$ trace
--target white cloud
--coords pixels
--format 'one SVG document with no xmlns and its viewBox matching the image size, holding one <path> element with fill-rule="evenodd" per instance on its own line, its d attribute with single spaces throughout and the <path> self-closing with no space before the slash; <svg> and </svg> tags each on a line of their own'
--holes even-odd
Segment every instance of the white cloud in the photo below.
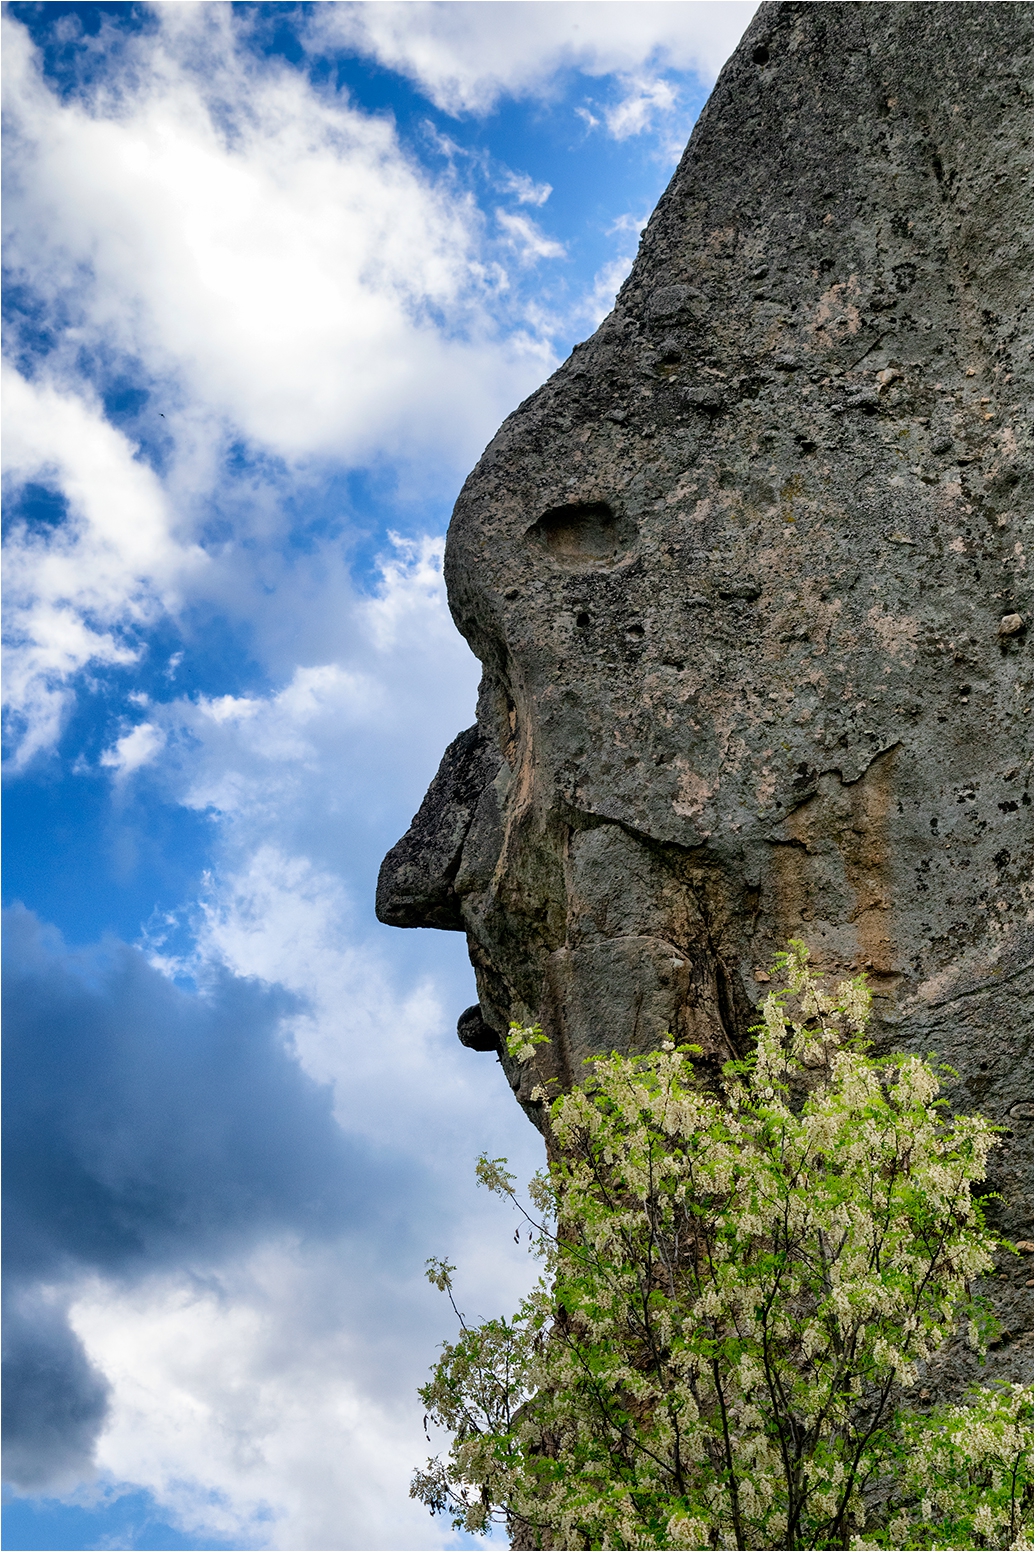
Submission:
<svg viewBox="0 0 1035 1552">
<path fill-rule="evenodd" d="M 626 254 L 619 256 L 603 267 L 594 278 L 593 285 L 583 305 L 583 314 L 594 329 L 612 309 L 619 289 L 630 269 L 631 257 Z"/>
<path fill-rule="evenodd" d="M 449 1529 L 408 1498 L 409 1476 L 428 1456 L 416 1387 L 425 1377 L 439 1339 L 453 1332 L 448 1310 L 421 1278 L 419 1264 L 393 1278 L 371 1255 L 369 1246 L 354 1242 L 320 1247 L 285 1242 L 265 1244 L 242 1261 L 194 1275 L 157 1276 L 131 1287 L 98 1278 L 79 1288 L 72 1310 L 73 1327 L 112 1385 L 112 1412 L 98 1447 L 98 1467 L 109 1479 L 148 1488 L 169 1515 L 191 1532 L 247 1546 L 337 1552 L 342 1548 L 437 1548 L 456 1543 Z M 529 1280 L 529 1263 L 507 1249 L 508 1225 L 504 1209 L 469 1221 L 468 1234 L 495 1240 L 496 1264 L 490 1295 L 515 1303 Z M 488 1293 L 476 1270 L 468 1283 Z"/>
<path fill-rule="evenodd" d="M 344 98 L 316 92 L 302 74 L 244 52 L 229 7 L 157 6 L 154 28 L 129 38 L 88 96 L 51 92 L 24 27 L 5 17 L 4 71 L 9 130 L 8 263 L 50 316 L 67 320 L 37 380 L 5 372 L 7 478 L 11 489 L 35 479 L 67 497 L 70 520 L 52 531 L 16 529 L 7 557 L 8 701 L 21 764 L 56 742 L 72 678 L 88 667 L 132 663 L 140 651 L 136 631 L 199 592 L 227 608 L 254 611 L 260 635 L 281 616 L 268 606 L 263 557 L 244 552 L 239 541 L 284 529 L 276 469 L 260 465 L 231 481 L 221 470 L 222 449 L 242 437 L 256 456 L 291 460 L 296 481 L 317 480 L 327 467 L 392 461 L 450 485 L 507 412 L 554 364 L 546 338 L 495 322 L 508 277 L 486 251 L 485 222 L 450 174 L 437 181 L 403 151 L 390 120 L 357 112 Z M 151 469 L 132 440 L 108 422 L 81 363 L 91 359 L 151 389 L 138 434 L 160 451 Z M 208 544 L 208 564 L 194 540 L 205 536 L 216 496 L 234 532 Z M 522 259 L 558 248 L 529 225 L 516 242 Z"/>
<path fill-rule="evenodd" d="M 504 231 L 511 246 L 517 251 L 522 262 L 528 264 L 542 258 L 564 258 L 567 251 L 562 244 L 546 236 L 531 218 L 518 213 L 499 209 L 495 212 L 497 220 Z"/>
<path fill-rule="evenodd" d="M 511 193 L 520 203 L 541 206 L 546 203 L 553 191 L 549 182 L 537 183 L 529 175 L 508 170 L 504 178 L 502 186 L 505 191 Z"/>
<path fill-rule="evenodd" d="M 265 696 L 202 696 L 161 709 L 173 726 L 190 732 L 194 748 L 186 763 L 198 772 L 180 798 L 188 807 L 214 810 L 226 819 L 255 809 L 261 788 L 265 793 L 264 812 L 273 793 L 283 798 L 282 777 L 295 788 L 318 768 L 319 754 L 311 734 L 335 731 L 345 734 L 383 708 L 387 689 L 371 676 L 333 663 L 296 669 L 289 683 L 281 691 Z M 263 771 L 259 784 L 248 782 L 241 766 Z M 209 756 L 203 763 L 196 756 L 200 746 Z"/>
<path fill-rule="evenodd" d="M 519 0 L 504 0 L 500 3 L 438 3 L 434 0 L 368 0 L 364 3 L 318 6 L 311 20 L 310 45 L 315 49 L 344 46 L 368 53 L 386 67 L 408 76 L 439 107 L 454 114 L 488 112 L 504 97 L 550 96 L 560 72 L 572 68 L 589 75 L 630 74 L 653 62 L 666 68 L 695 71 L 710 82 L 732 51 L 757 7 L 749 0 L 690 0 L 677 4 L 664 0 Z"/>
<path fill-rule="evenodd" d="M 442 540 L 397 540 L 382 561 L 379 585 L 372 596 L 346 599 L 349 628 L 336 661 L 296 668 L 284 686 L 266 695 L 202 697 L 149 704 L 147 725 L 159 729 L 167 742 L 157 781 L 176 801 L 214 816 L 218 863 L 196 921 L 195 969 L 220 962 L 239 975 L 281 984 L 307 1000 L 307 1008 L 290 1023 L 298 1055 L 312 1076 L 335 1085 L 337 1112 L 345 1128 L 370 1136 L 393 1135 L 406 1115 L 402 1135 L 423 1135 L 421 1122 L 442 1080 L 441 1107 L 454 1111 L 459 1101 L 434 1042 L 474 993 L 461 942 L 453 939 L 456 961 L 448 1017 L 442 1010 L 443 987 L 424 980 L 405 992 L 392 989 L 413 980 L 402 968 L 424 935 L 388 935 L 395 969 L 373 944 L 372 892 L 379 857 L 409 822 L 447 742 L 472 721 L 478 666 L 449 619 L 441 568 Z M 174 962 L 158 923 L 148 944 L 155 963 L 168 970 L 190 968 Z M 385 1091 L 385 1066 L 398 1075 Z"/>
<path fill-rule="evenodd" d="M 165 732 L 148 721 L 138 725 L 117 740 L 113 747 L 103 752 L 100 758 L 100 764 L 115 771 L 117 777 L 124 778 L 152 762 L 165 746 L 166 738 Z"/>
<path fill-rule="evenodd" d="M 451 1108 L 451 1126 L 465 1097 L 457 1092 L 452 1062 L 442 1063 L 440 1035 L 449 1022 L 432 985 L 424 982 L 408 993 L 398 990 L 381 955 L 362 942 L 355 911 L 340 878 L 314 866 L 308 858 L 286 855 L 273 844 L 257 848 L 237 874 L 223 873 L 204 905 L 205 916 L 198 935 L 198 957 L 227 965 L 235 974 L 283 986 L 307 1000 L 307 1010 L 289 1018 L 286 1027 L 303 1068 L 318 1081 L 334 1085 L 336 1115 L 348 1133 L 379 1141 L 392 1136 L 403 1151 L 413 1147 L 426 1158 L 433 1134 L 427 1124 L 428 1107 L 439 1101 Z"/>
<path fill-rule="evenodd" d="M 500 340 L 486 303 L 491 276 L 483 257 L 480 216 L 471 199 L 448 178 L 438 182 L 404 153 L 390 120 L 356 111 L 343 98 L 316 92 L 301 73 L 241 52 L 229 10 L 211 6 L 159 6 L 156 29 L 127 44 L 126 67 L 91 98 L 58 99 L 45 85 L 23 27 L 6 22 L 6 102 L 15 125 L 8 213 L 14 229 L 9 260 L 15 273 L 55 307 L 60 301 L 75 318 L 77 347 L 87 342 L 141 361 L 164 393 L 159 402 L 172 432 L 181 432 L 185 404 L 286 458 L 328 453 L 350 462 L 375 457 L 404 441 L 409 449 L 482 435 L 551 365 L 548 347 L 521 334 Z"/>
<path fill-rule="evenodd" d="M 357 595 L 346 576 L 332 570 L 314 599 L 284 583 L 278 605 L 295 659 L 279 686 L 266 694 L 185 697 L 148 705 L 148 720 L 167 736 L 166 756 L 157 775 L 174 800 L 217 817 L 224 845 L 232 850 L 235 868 L 273 835 L 288 854 L 304 853 L 323 867 L 353 872 L 396 838 L 391 828 L 406 826 L 447 742 L 473 721 L 479 666 L 450 620 L 442 574 L 442 538 L 395 538 L 372 594 Z M 311 647 L 323 661 L 297 663 Z M 313 633 L 307 641 L 303 621 Z"/>
<path fill-rule="evenodd" d="M 603 112 L 609 133 L 619 141 L 641 133 L 653 126 L 657 117 L 671 111 L 677 104 L 677 94 L 671 83 L 659 77 L 636 78 L 623 82 L 625 93 L 618 103 Z"/>
<path fill-rule="evenodd" d="M 108 422 L 89 392 L 67 392 L 44 380 L 31 382 L 7 365 L 3 370 L 5 481 L 11 490 L 31 481 L 61 492 L 68 502 L 68 518 L 53 527 L 31 527 L 16 522 L 5 546 L 5 599 L 8 641 L 4 697 L 16 743 L 15 765 L 22 765 L 57 738 L 70 680 L 87 666 L 133 662 L 140 649 L 126 630 L 145 626 L 175 603 L 180 585 L 204 564 L 200 549 L 177 539 L 169 502 L 155 473 L 137 457 L 134 445 Z"/>
</svg>

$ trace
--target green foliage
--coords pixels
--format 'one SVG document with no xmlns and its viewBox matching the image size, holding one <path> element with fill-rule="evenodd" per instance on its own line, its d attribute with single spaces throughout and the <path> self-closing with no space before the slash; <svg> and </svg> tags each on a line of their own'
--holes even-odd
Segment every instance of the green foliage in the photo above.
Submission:
<svg viewBox="0 0 1035 1552">
<path fill-rule="evenodd" d="M 927 1364 L 963 1330 L 980 1353 L 992 1326 L 970 1286 L 1007 1246 L 988 1230 L 973 1186 L 983 1179 L 996 1128 L 979 1116 L 947 1116 L 933 1066 L 914 1056 L 871 1058 L 862 1039 L 870 1000 L 861 977 L 824 993 L 799 942 L 776 961 L 785 984 L 767 996 L 752 1058 L 727 1066 L 723 1093 L 706 1092 L 695 1077 L 690 1047 L 593 1061 L 587 1083 L 551 1104 L 553 1164 L 532 1183 L 536 1250 L 545 1262 L 543 1276 L 514 1319 L 467 1328 L 444 1351 L 421 1395 L 432 1419 L 453 1437 L 449 1457 L 414 1475 L 411 1494 L 470 1531 L 485 1531 L 494 1517 L 539 1547 L 948 1548 L 1031 1546 L 1031 1393 L 1016 1386 L 975 1387 L 959 1405 L 924 1407 L 918 1386 Z M 477 1169 L 483 1184 L 517 1202 L 505 1160 L 481 1159 Z M 519 1060 L 534 1061 L 538 1030 L 514 1030 L 508 1043 Z M 435 1261 L 428 1276 L 451 1293 L 450 1266 Z"/>
</svg>

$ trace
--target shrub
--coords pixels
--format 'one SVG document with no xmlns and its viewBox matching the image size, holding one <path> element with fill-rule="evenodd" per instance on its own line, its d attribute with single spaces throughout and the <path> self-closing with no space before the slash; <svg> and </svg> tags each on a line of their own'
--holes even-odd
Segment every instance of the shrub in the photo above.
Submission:
<svg viewBox="0 0 1035 1552">
<path fill-rule="evenodd" d="M 1027 1547 L 1032 1496 L 1031 1393 L 1013 1385 L 975 1387 L 956 1405 L 925 1406 L 921 1382 L 934 1355 L 962 1337 L 982 1354 L 993 1327 L 971 1284 L 1007 1245 L 988 1229 L 974 1186 L 983 1179 L 996 1128 L 979 1116 L 948 1117 L 935 1068 L 916 1056 L 871 1057 L 863 1038 L 870 1000 L 861 977 L 825 994 L 799 942 L 776 961 L 785 984 L 766 997 L 751 1059 L 727 1065 L 722 1093 L 707 1092 L 694 1074 L 694 1049 L 667 1042 L 650 1056 L 595 1059 L 586 1083 L 551 1104 L 551 1165 L 532 1182 L 534 1247 L 545 1263 L 542 1278 L 514 1318 L 468 1327 L 445 1349 L 421 1395 L 430 1416 L 453 1437 L 449 1456 L 415 1475 L 410 1493 L 472 1532 L 503 1519 L 523 1546 L 665 1548 Z M 489 1188 L 517 1201 L 505 1160 L 480 1158 L 477 1174 Z M 533 1062 L 540 1031 L 512 1029 L 511 1054 Z M 428 1276 L 452 1298 L 451 1265 L 436 1260 Z"/>
</svg>

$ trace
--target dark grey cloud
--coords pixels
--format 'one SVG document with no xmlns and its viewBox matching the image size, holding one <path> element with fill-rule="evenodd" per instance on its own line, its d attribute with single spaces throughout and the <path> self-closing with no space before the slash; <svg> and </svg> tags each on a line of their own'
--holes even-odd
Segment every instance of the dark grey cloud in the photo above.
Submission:
<svg viewBox="0 0 1035 1552">
<path fill-rule="evenodd" d="M 20 1488 L 31 1489 L 72 1477 L 84 1467 L 105 1414 L 106 1382 L 91 1367 L 61 1308 L 60 1289 L 87 1273 L 134 1278 L 173 1264 L 204 1270 L 215 1257 L 279 1231 L 318 1238 L 361 1227 L 393 1182 L 387 1176 L 392 1167 L 347 1139 L 332 1116 L 330 1092 L 307 1077 L 280 1039 L 279 1020 L 294 1004 L 284 994 L 222 972 L 200 993 L 181 991 L 126 944 L 111 939 L 94 949 L 73 951 L 23 907 L 4 912 L 5 1472 Z"/>
<path fill-rule="evenodd" d="M 109 1386 L 90 1363 L 77 1336 L 69 1328 L 63 1309 L 48 1302 L 37 1289 L 19 1284 L 4 1297 L 3 1374 L 4 1477 L 26 1492 L 79 1481 L 89 1473 L 94 1442 L 107 1413 Z"/>
</svg>

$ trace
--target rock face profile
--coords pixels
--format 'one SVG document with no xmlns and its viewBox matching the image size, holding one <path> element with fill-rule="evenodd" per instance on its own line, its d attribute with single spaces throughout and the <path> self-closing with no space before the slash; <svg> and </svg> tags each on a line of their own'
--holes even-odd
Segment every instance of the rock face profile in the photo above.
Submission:
<svg viewBox="0 0 1035 1552">
<path fill-rule="evenodd" d="M 877 1045 L 937 1052 L 961 1074 L 948 1097 L 1011 1127 L 997 1170 L 1015 1218 L 1030 1127 L 1027 896 L 1031 804 L 1025 765 L 1030 714 L 1028 540 L 1030 7 L 1025 4 L 790 4 L 763 4 L 716 85 L 610 315 L 550 380 L 508 418 L 462 489 L 449 530 L 445 567 L 453 618 L 484 666 L 476 725 L 452 744 L 411 829 L 383 862 L 377 905 L 382 921 L 466 930 L 480 1001 L 460 1022 L 465 1045 L 493 1050 L 511 1020 L 540 1023 L 551 1042 L 538 1066 L 569 1086 L 593 1053 L 653 1048 L 666 1030 L 703 1048 L 706 1067 L 744 1048 L 773 952 L 800 936 L 824 972 L 869 974 Z M 503 1058 L 519 1100 L 535 1120 L 528 1081 Z"/>
</svg>

